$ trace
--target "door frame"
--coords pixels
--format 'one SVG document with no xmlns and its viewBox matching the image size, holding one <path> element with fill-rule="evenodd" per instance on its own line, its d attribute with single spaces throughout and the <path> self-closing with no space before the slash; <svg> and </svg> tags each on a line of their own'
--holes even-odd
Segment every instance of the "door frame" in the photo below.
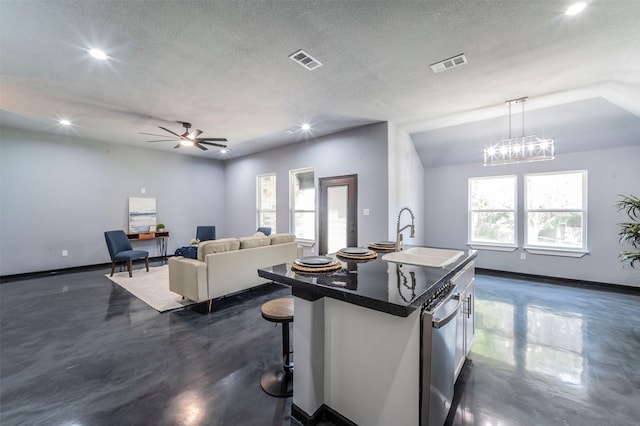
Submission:
<svg viewBox="0 0 640 426">
<path fill-rule="evenodd" d="M 319 229 L 318 238 L 319 244 L 318 248 L 319 250 L 318 254 L 326 254 L 328 249 L 328 233 L 327 188 L 333 186 L 347 186 L 347 246 L 357 246 L 358 242 L 358 222 L 357 224 L 358 210 L 357 201 L 358 195 L 357 174 L 319 178 Z"/>
</svg>

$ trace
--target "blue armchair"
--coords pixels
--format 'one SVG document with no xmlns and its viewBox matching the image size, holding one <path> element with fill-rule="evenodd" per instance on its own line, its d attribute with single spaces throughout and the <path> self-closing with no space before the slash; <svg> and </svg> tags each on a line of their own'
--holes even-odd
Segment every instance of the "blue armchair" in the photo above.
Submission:
<svg viewBox="0 0 640 426">
<path fill-rule="evenodd" d="M 111 276 L 113 276 L 116 263 L 126 262 L 129 275 L 129 277 L 132 277 L 132 260 L 144 259 L 147 273 L 149 270 L 149 252 L 142 250 L 134 250 L 124 231 L 120 230 L 116 230 L 114 231 L 108 231 L 104 232 L 106 242 L 112 262 Z"/>
<path fill-rule="evenodd" d="M 271 234 L 272 228 L 270 227 L 258 227 L 257 232 L 261 232 L 267 236 L 268 236 Z"/>
<path fill-rule="evenodd" d="M 215 240 L 216 238 L 216 227 L 214 226 L 197 226 L 196 237 L 199 241 L 204 241 Z"/>
</svg>

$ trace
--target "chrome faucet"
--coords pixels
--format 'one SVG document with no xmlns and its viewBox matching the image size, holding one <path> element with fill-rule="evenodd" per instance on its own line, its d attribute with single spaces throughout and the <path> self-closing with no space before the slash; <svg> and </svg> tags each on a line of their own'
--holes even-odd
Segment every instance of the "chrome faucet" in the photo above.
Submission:
<svg viewBox="0 0 640 426">
<path fill-rule="evenodd" d="M 407 207 L 403 207 L 400 211 L 397 218 L 397 224 L 396 247 L 396 251 L 402 250 L 403 246 L 403 240 L 402 231 L 410 227 L 411 231 L 410 238 L 415 238 L 415 218 L 414 214 L 411 209 Z M 402 213 L 405 210 L 409 212 L 411 216 L 411 224 L 400 228 L 400 221 Z"/>
</svg>

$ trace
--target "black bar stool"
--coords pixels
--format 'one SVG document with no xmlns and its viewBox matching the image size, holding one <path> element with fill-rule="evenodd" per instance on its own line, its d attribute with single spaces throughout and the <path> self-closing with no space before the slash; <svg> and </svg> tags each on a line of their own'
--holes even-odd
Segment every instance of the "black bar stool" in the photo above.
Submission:
<svg viewBox="0 0 640 426">
<path fill-rule="evenodd" d="M 270 301 L 262 305 L 261 310 L 263 318 L 269 321 L 277 323 L 282 323 L 282 348 L 283 364 L 272 367 L 263 373 L 261 379 L 261 386 L 264 391 L 273 396 L 280 397 L 288 397 L 293 395 L 293 362 L 290 361 L 290 346 L 289 323 L 293 322 L 294 314 L 294 303 L 293 298 L 278 298 Z"/>
</svg>

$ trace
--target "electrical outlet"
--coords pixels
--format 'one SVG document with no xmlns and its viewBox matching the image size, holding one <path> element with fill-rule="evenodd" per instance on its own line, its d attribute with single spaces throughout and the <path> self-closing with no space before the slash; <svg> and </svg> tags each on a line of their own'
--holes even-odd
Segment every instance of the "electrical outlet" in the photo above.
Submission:
<svg viewBox="0 0 640 426">
<path fill-rule="evenodd" d="M 62 257 L 64 257 L 68 256 L 68 250 L 64 249 L 66 250 L 62 250 Z"/>
<path fill-rule="evenodd" d="M 141 188 L 141 194 L 145 194 L 146 193 L 146 189 L 145 188 Z"/>
<path fill-rule="evenodd" d="M 363 209 L 363 216 L 369 216 L 370 214 L 370 209 Z"/>
<path fill-rule="evenodd" d="M 526 253 L 520 253 L 520 260 L 524 261 L 525 259 L 526 261 Z"/>
</svg>

